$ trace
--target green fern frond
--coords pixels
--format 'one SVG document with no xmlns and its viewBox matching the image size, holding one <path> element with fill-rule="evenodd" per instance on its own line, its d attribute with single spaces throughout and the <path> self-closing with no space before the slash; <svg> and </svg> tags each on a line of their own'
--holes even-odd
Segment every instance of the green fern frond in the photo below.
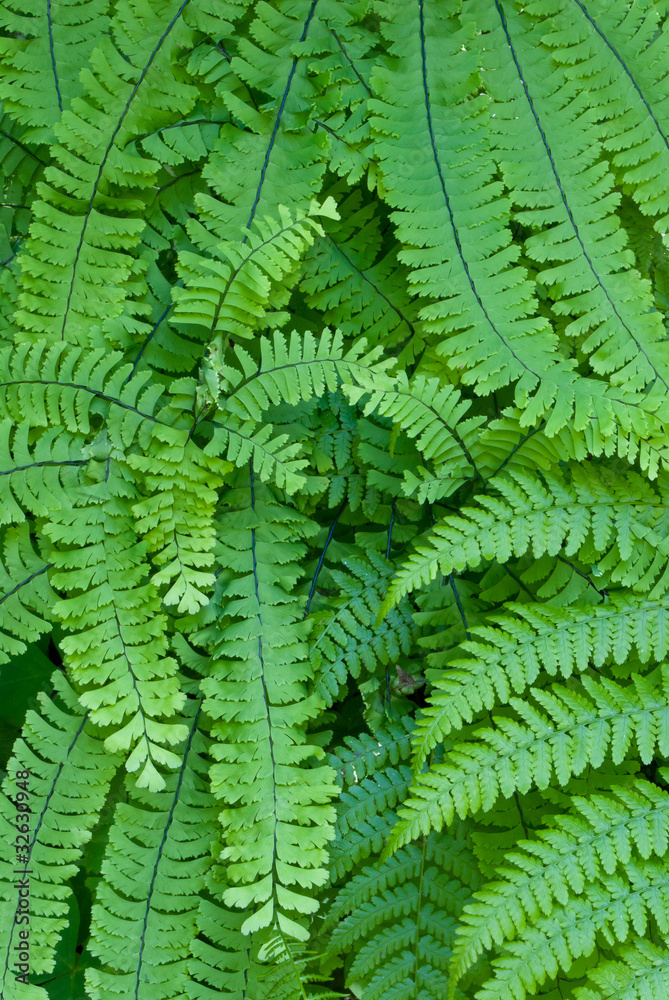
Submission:
<svg viewBox="0 0 669 1000">
<path fill-rule="evenodd" d="M 393 206 L 397 237 L 404 246 L 399 259 L 412 268 L 410 283 L 428 302 L 419 313 L 426 331 L 439 339 L 438 350 L 466 384 L 475 384 L 477 393 L 486 394 L 515 382 L 515 402 L 524 408 L 527 423 L 546 416 L 551 434 L 573 421 L 570 433 L 581 432 L 594 420 L 601 437 L 610 437 L 621 418 L 629 434 L 632 408 L 639 402 L 621 392 L 615 402 L 602 383 L 577 375 L 574 361 L 558 353 L 556 336 L 540 314 L 524 270 L 515 264 L 518 252 L 507 226 L 511 209 L 493 176 L 497 170 L 489 147 L 487 95 L 476 95 L 479 61 L 470 24 L 456 30 L 453 20 L 459 7 L 421 0 L 415 5 L 383 3 L 381 11 L 394 58 L 379 66 L 371 82 L 380 99 L 370 101 L 375 148 L 382 174 L 384 197 Z M 445 38 L 450 46 L 448 60 L 453 72 L 443 75 Z M 504 299 L 503 315 L 498 313 L 500 298 Z"/>
<path fill-rule="evenodd" d="M 346 571 L 330 568 L 330 574 L 338 592 L 336 599 L 322 598 L 312 613 L 313 627 L 310 636 L 311 659 L 316 680 L 315 689 L 328 707 L 338 699 L 349 675 L 357 680 L 366 675 L 373 675 L 377 664 L 389 667 L 396 664 L 401 653 L 408 653 L 414 628 L 409 608 L 400 604 L 377 628 L 376 618 L 391 570 L 389 564 L 381 557 L 370 551 L 367 558 L 357 557 L 345 560 Z"/>
<path fill-rule="evenodd" d="M 152 577 L 152 583 L 157 589 L 168 588 L 162 595 L 163 604 L 175 607 L 178 613 L 193 614 L 209 600 L 208 592 L 214 584 L 213 566 L 215 535 L 214 514 L 224 475 L 232 468 L 230 464 L 209 456 L 194 444 L 187 428 L 154 424 L 145 454 L 129 456 L 129 466 L 141 474 L 143 498 L 132 506 L 137 530 L 143 537 L 157 570 Z"/>
<path fill-rule="evenodd" d="M 501 564 L 530 550 L 536 559 L 545 554 L 555 555 L 564 547 L 564 554 L 595 562 L 613 583 L 634 588 L 641 586 L 649 590 L 652 597 L 661 596 L 665 589 L 666 563 L 661 533 L 654 533 L 654 525 L 664 524 L 663 502 L 644 480 L 632 474 L 619 478 L 605 474 L 601 479 L 593 468 L 573 467 L 569 480 L 556 474 L 540 475 L 518 470 L 502 474 L 489 482 L 504 498 L 480 494 L 477 508 L 462 508 L 457 516 L 448 516 L 432 530 L 428 546 L 420 546 L 404 563 L 392 584 L 381 610 L 381 616 L 402 597 L 441 574 L 478 567 L 483 560 L 494 560 Z"/>
<path fill-rule="evenodd" d="M 34 144 L 55 141 L 54 129 L 63 111 L 79 93 L 79 76 L 100 37 L 108 28 L 107 0 L 66 0 L 44 6 L 37 3 L 21 4 L 6 0 L 0 9 L 0 25 L 8 34 L 0 40 L 0 96 L 5 110 L 13 119 L 26 127 L 24 133 L 25 140 Z"/>
<path fill-rule="evenodd" d="M 585 4 L 577 0 L 541 0 L 525 5 L 528 12 L 540 19 L 544 44 L 550 48 L 552 56 L 566 66 L 568 74 L 580 82 L 587 82 L 592 107 L 604 130 L 605 146 L 611 153 L 613 165 L 625 190 L 630 192 L 644 213 L 657 218 L 657 230 L 665 229 L 669 204 L 664 179 L 669 168 L 669 130 L 667 126 L 667 79 L 668 38 L 661 20 L 667 15 L 661 5 L 648 4 L 642 0 L 627 0 L 614 6 L 600 1 Z"/>
<path fill-rule="evenodd" d="M 175 302 L 173 323 L 200 326 L 208 331 L 209 352 L 206 360 L 214 377 L 225 362 L 224 352 L 230 338 L 250 339 L 256 329 L 267 325 L 269 309 L 277 310 L 288 301 L 290 290 L 296 281 L 301 258 L 318 233 L 323 233 L 318 221 L 321 216 L 337 218 L 334 200 L 328 199 L 320 206 L 313 202 L 306 212 L 291 213 L 280 204 L 278 211 L 279 219 L 257 219 L 243 241 L 217 241 L 206 248 L 215 256 L 207 257 L 183 250 L 178 256 L 178 272 L 185 286 L 172 289 Z"/>
<path fill-rule="evenodd" d="M 374 203 L 364 203 L 358 189 L 343 197 L 338 205 L 342 218 L 338 223 L 323 222 L 324 235 L 316 240 L 313 247 L 306 256 L 300 286 L 309 306 L 325 315 L 329 323 L 341 329 L 346 337 L 364 336 L 371 344 L 382 344 L 388 349 L 409 340 L 414 350 L 420 341 L 415 304 L 410 300 L 402 267 L 396 259 L 396 251 L 383 245 L 380 231 L 381 223 Z M 340 189 L 336 185 L 332 192 L 336 198 Z"/>
<path fill-rule="evenodd" d="M 62 674 L 56 671 L 52 678 L 54 697 L 38 694 L 39 712 L 29 710 L 21 738 L 17 741 L 3 786 L 0 808 L 0 823 L 7 848 L 0 862 L 7 919 L 0 924 L 0 946 L 3 958 L 0 994 L 10 996 L 14 985 L 17 946 L 20 942 L 20 930 L 30 926 L 30 971 L 38 975 L 53 970 L 55 948 L 68 920 L 69 882 L 77 871 L 77 863 L 97 821 L 120 758 L 107 750 Z M 28 899 L 23 902 L 14 870 L 27 869 Z"/>
<path fill-rule="evenodd" d="M 379 360 L 380 348 L 365 352 L 366 342 L 360 339 L 346 351 L 341 331 L 337 330 L 332 334 L 327 328 L 318 340 L 309 332 L 300 338 L 294 330 L 288 343 L 279 331 L 274 333 L 272 342 L 265 338 L 259 340 L 260 359 L 258 364 L 242 347 L 234 347 L 234 361 L 239 368 L 226 365 L 221 372 L 224 387 L 228 394 L 221 406 L 222 412 L 229 411 L 244 420 L 258 421 L 271 404 L 284 402 L 292 406 L 336 390 L 343 381 L 363 379 L 366 383 L 370 373 L 381 375 L 390 362 Z"/>
<path fill-rule="evenodd" d="M 402 717 L 398 720 L 386 719 L 382 730 L 373 735 L 362 733 L 356 737 L 350 736 L 345 738 L 344 744 L 328 755 L 328 761 L 338 774 L 341 782 L 349 786 L 356 783 L 389 765 L 396 766 L 399 762 L 409 760 L 411 749 L 410 738 L 414 728 L 413 720 L 408 717 Z"/>
<path fill-rule="evenodd" d="M 181 18 L 188 1 L 166 7 L 150 0 L 124 0 L 117 6 L 109 34 L 99 33 L 75 101 L 65 108 L 56 129 L 59 144 L 52 147 L 55 164 L 49 167 L 39 188 L 40 200 L 35 202 L 30 236 L 20 254 L 22 288 L 17 319 L 27 337 L 65 340 L 85 346 L 100 343 L 100 325 L 120 314 L 134 282 L 140 277 L 145 265 L 137 259 L 137 249 L 145 223 L 142 210 L 151 192 L 159 165 L 129 148 L 129 141 L 173 120 L 175 112 L 183 118 L 191 111 L 196 95 L 195 88 L 176 78 L 172 69 L 181 47 L 193 36 Z"/>
<path fill-rule="evenodd" d="M 326 987 L 317 971 L 313 971 L 313 966 L 318 957 L 307 951 L 303 944 L 288 941 L 281 935 L 274 935 L 262 945 L 258 955 L 264 963 L 259 976 L 261 993 L 265 997 L 280 1000 L 336 1000 L 345 996 Z"/>
<path fill-rule="evenodd" d="M 202 174 L 214 194 L 197 195 L 201 223 L 206 231 L 227 239 L 237 239 L 241 228 L 250 229 L 256 218 L 267 215 L 269 208 L 280 204 L 292 211 L 305 209 L 320 188 L 334 138 L 328 130 L 315 125 L 319 112 L 327 117 L 335 111 L 346 112 L 351 87 L 342 92 L 337 77 L 350 77 L 351 68 L 334 35 L 360 37 L 366 4 L 348 0 L 301 0 L 297 3 L 281 0 L 274 4 L 256 4 L 249 34 L 239 39 L 238 52 L 230 61 L 234 74 L 256 92 L 267 95 L 257 107 L 227 89 L 221 95 L 234 119 L 241 127 L 226 124 Z M 188 228 L 197 243 L 202 233 L 199 223 Z"/>
<path fill-rule="evenodd" d="M 384 728 L 376 730 L 371 737 L 364 736 L 350 740 L 329 757 L 330 765 L 336 769 L 343 786 L 337 806 L 337 817 L 334 840 L 329 848 L 330 881 L 337 882 L 371 856 L 380 854 L 396 819 L 395 808 L 405 799 L 412 780 L 410 768 L 405 765 L 411 754 L 410 734 L 413 727 L 410 719 L 395 723 L 388 721 Z"/>
<path fill-rule="evenodd" d="M 26 513 L 44 517 L 52 509 L 69 505 L 68 497 L 77 487 L 81 468 L 88 463 L 82 456 L 81 443 L 58 428 L 48 428 L 33 443 L 31 429 L 28 423 L 17 425 L 8 420 L 0 420 L 0 523 L 15 523 L 24 521 Z"/>
<path fill-rule="evenodd" d="M 222 905 L 220 898 L 223 892 L 220 884 L 214 882 L 212 872 L 216 869 L 210 869 L 206 881 L 209 892 L 201 898 L 196 918 L 198 935 L 191 942 L 191 956 L 188 961 L 189 976 L 185 986 L 185 994 L 189 1000 L 218 1000 L 222 997 L 232 1000 L 262 1000 L 263 994 L 260 985 L 262 970 L 248 935 L 241 930 L 246 915 Z"/>
<path fill-rule="evenodd" d="M 553 311 L 570 319 L 563 332 L 576 339 L 595 373 L 610 377 L 611 383 L 639 389 L 652 382 L 668 388 L 669 362 L 661 313 L 654 308 L 650 285 L 632 266 L 634 261 L 615 211 L 621 196 L 614 191 L 614 177 L 603 168 L 592 122 L 592 91 L 566 80 L 562 68 L 547 74 L 535 73 L 534 61 L 546 40 L 544 25 L 532 25 L 528 18 L 504 0 L 495 0 L 492 12 L 487 4 L 475 5 L 470 11 L 486 32 L 477 36 L 477 44 L 485 47 L 486 87 L 494 102 L 490 121 L 497 159 L 517 207 L 517 221 L 533 233 L 524 243 L 529 257 L 545 266 L 536 277 L 549 291 Z M 584 18 L 574 2 L 569 4 L 571 30 L 574 18 Z"/>
<path fill-rule="evenodd" d="M 637 780 L 633 786 L 615 788 L 610 795 L 574 796 L 570 814 L 550 817 L 547 829 L 539 830 L 536 841 L 521 842 L 516 850 L 509 853 L 495 880 L 482 888 L 463 912 L 453 956 L 452 975 L 457 981 L 483 951 L 518 936 L 542 914 L 549 916 L 555 904 L 566 905 L 570 897 L 582 894 L 587 884 L 598 881 L 604 873 L 611 874 L 626 867 L 635 853 L 647 860 L 652 855 L 662 859 L 669 843 L 669 794 L 648 782 Z"/>
<path fill-rule="evenodd" d="M 622 686 L 605 677 L 595 680 L 585 674 L 575 690 L 556 685 L 548 689 L 531 688 L 532 700 L 509 699 L 515 716 L 492 716 L 494 728 L 478 729 L 475 741 L 462 743 L 450 750 L 444 762 L 414 779 L 411 797 L 400 811 L 401 821 L 393 835 L 390 850 L 451 822 L 456 814 L 463 818 L 479 810 L 489 811 L 501 795 L 507 799 L 517 791 L 523 793 L 534 787 L 545 789 L 554 777 L 561 786 L 588 767 L 597 768 L 609 757 L 619 764 L 633 752 L 645 763 L 650 763 L 655 752 L 665 755 L 669 740 L 669 717 L 664 691 L 666 677 L 661 688 L 648 679 L 634 674 L 631 684 Z"/>
<path fill-rule="evenodd" d="M 541 675 L 568 677 L 591 666 L 602 667 L 609 659 L 618 664 L 624 663 L 635 648 L 642 663 L 652 659 L 662 662 L 668 650 L 669 603 L 644 601 L 625 594 L 614 594 L 602 605 L 580 607 L 552 608 L 543 604 L 508 604 L 505 609 L 514 614 L 491 618 L 490 624 L 472 625 L 470 634 L 476 637 L 461 643 L 460 649 L 470 655 L 466 658 L 452 653 L 432 654 L 427 676 L 433 685 L 428 704 L 418 722 L 415 737 L 415 767 L 421 766 L 432 749 L 452 732 L 473 721 L 480 713 L 509 702 L 512 693 L 521 694 Z"/>
<path fill-rule="evenodd" d="M 155 765 L 178 767 L 181 758 L 164 746 L 180 743 L 185 737 L 184 725 L 171 720 L 184 704 L 185 695 L 180 691 L 175 660 L 167 654 L 164 617 L 160 613 L 160 602 L 156 588 L 147 579 L 146 549 L 135 533 L 128 501 L 133 498 L 131 488 L 117 472 L 101 483 L 82 489 L 70 509 L 54 512 L 45 530 L 54 545 L 52 585 L 67 595 L 54 603 L 53 612 L 69 633 L 60 641 L 69 673 L 78 690 L 81 704 L 90 711 L 91 722 L 111 728 L 104 745 L 113 752 L 133 750 L 125 763 L 129 772 L 142 768 L 138 785 L 156 791 L 163 787 L 163 779 Z"/>
<path fill-rule="evenodd" d="M 185 996 L 190 942 L 195 933 L 200 894 L 211 859 L 210 848 L 215 835 L 216 804 L 207 783 L 207 740 L 197 727 L 201 716 L 200 705 L 189 701 L 190 708 L 183 719 L 188 731 L 179 770 L 166 774 L 163 791 L 148 791 L 138 787 L 135 780 L 127 779 L 129 799 L 116 805 L 92 913 L 92 953 L 99 963 L 86 971 L 88 991 L 93 1000 L 110 996 L 145 998 Z"/>
<path fill-rule="evenodd" d="M 576 1000 L 663 1000 L 669 988 L 669 949 L 667 945 L 667 939 L 663 937 L 661 944 L 640 938 L 636 938 L 627 945 L 620 947 L 617 960 L 601 962 L 588 973 L 589 986 L 578 987 L 574 994 Z"/>
<path fill-rule="evenodd" d="M 469 479 L 480 477 L 475 458 L 477 452 L 478 430 L 485 420 L 484 416 L 473 416 L 463 419 L 472 406 L 454 386 L 441 384 L 439 380 L 416 375 L 410 383 L 404 371 L 399 372 L 395 379 L 368 370 L 359 376 L 357 385 L 344 385 L 344 391 L 353 404 L 364 397 L 364 414 L 377 413 L 392 420 L 410 438 L 416 438 L 416 447 L 423 459 L 432 463 L 434 470 L 432 474 L 420 466 L 417 476 L 407 470 L 403 490 L 407 496 L 417 495 L 419 502 L 433 502 L 448 496 Z"/>
<path fill-rule="evenodd" d="M 6 530 L 2 539 L 3 558 L 0 565 L 0 665 L 25 652 L 26 644 L 34 641 L 51 630 L 52 609 L 55 597 L 47 575 L 51 565 L 35 552 L 28 525 L 24 523 Z"/>
<path fill-rule="evenodd" d="M 610 947 L 619 942 L 624 943 L 633 934 L 643 936 L 651 919 L 665 938 L 669 933 L 667 907 L 669 903 L 669 874 L 666 863 L 651 861 L 637 862 L 631 861 L 622 876 L 603 876 L 601 882 L 588 886 L 583 896 L 574 898 L 563 908 L 556 908 L 550 916 L 539 918 L 532 927 L 527 928 L 521 940 L 507 943 L 501 957 L 493 961 L 493 976 L 476 995 L 477 1000 L 502 1000 L 511 996 L 520 1000 L 535 994 L 538 987 L 559 974 L 560 969 L 568 971 L 576 960 L 592 955 L 601 939 Z"/>
<path fill-rule="evenodd" d="M 73 434 L 89 435 L 91 428 L 91 419 L 94 414 L 106 415 L 111 411 L 107 424 L 117 432 L 122 446 L 129 446 L 137 430 L 146 422 L 155 422 L 154 410 L 163 390 L 160 384 L 147 385 L 151 374 L 144 372 L 133 374 L 131 365 L 120 364 L 122 357 L 118 352 L 72 348 L 63 342 L 49 346 L 43 339 L 32 346 L 26 344 L 4 351 L 0 360 L 0 405 L 5 416 L 17 422 L 25 422 L 28 427 L 64 427 Z"/>
<path fill-rule="evenodd" d="M 224 893 L 224 903 L 248 911 L 242 930 L 247 933 L 276 924 L 289 937 L 306 938 L 300 918 L 318 907 L 312 891 L 325 882 L 326 842 L 331 838 L 334 812 L 329 800 L 337 793 L 332 770 L 326 765 L 306 768 L 306 762 L 323 756 L 323 750 L 307 741 L 303 726 L 318 713 L 320 702 L 305 686 L 311 678 L 305 625 L 301 622 L 302 600 L 291 592 L 300 573 L 299 560 L 304 551 L 302 539 L 313 532 L 313 526 L 293 509 L 278 504 L 265 488 L 255 486 L 251 478 L 251 488 L 229 493 L 221 523 L 221 564 L 229 568 L 223 595 L 225 617 L 220 625 L 209 674 L 202 682 L 207 713 L 215 720 L 213 756 L 216 761 L 211 770 L 212 791 L 226 806 L 219 816 L 225 836 L 222 856 L 227 862 L 227 876 L 232 886 Z"/>
<path fill-rule="evenodd" d="M 375 998 L 415 995 L 438 998 L 448 989 L 447 975 L 458 916 L 470 894 L 467 875 L 477 882 L 476 865 L 467 859 L 467 846 L 433 834 L 417 845 L 412 845 L 376 867 L 363 869 L 342 888 L 330 909 L 328 927 L 331 931 L 328 947 L 330 956 L 351 951 L 355 954 L 349 972 L 349 981 L 364 989 L 364 996 Z"/>
</svg>

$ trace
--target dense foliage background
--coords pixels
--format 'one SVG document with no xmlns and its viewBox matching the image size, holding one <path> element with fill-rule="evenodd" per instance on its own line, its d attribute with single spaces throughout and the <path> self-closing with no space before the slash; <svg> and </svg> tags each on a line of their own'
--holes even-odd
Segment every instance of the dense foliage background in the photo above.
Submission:
<svg viewBox="0 0 669 1000">
<path fill-rule="evenodd" d="M 10 1000 L 261 1000 L 337 994 L 368 1000 L 666 999 L 669 994 L 669 609 L 669 264 L 669 6 L 665 0 L 284 0 L 5 0 L 0 8 L 1 330 L 0 370 L 0 718 L 2 722 L 0 997 Z"/>
</svg>

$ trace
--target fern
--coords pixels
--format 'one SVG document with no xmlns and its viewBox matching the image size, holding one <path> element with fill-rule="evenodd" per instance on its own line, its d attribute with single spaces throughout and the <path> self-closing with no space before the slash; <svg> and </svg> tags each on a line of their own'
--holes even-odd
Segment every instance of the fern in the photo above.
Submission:
<svg viewBox="0 0 669 1000">
<path fill-rule="evenodd" d="M 422 764 L 431 750 L 449 735 L 485 711 L 509 702 L 513 692 L 521 694 L 539 677 L 560 675 L 565 678 L 594 666 L 602 667 L 608 660 L 623 665 L 635 648 L 642 663 L 651 658 L 661 662 L 665 655 L 666 628 L 663 621 L 667 608 L 663 602 L 653 603 L 639 602 L 628 595 L 612 595 L 607 604 L 584 607 L 552 608 L 539 605 L 506 605 L 515 614 L 485 620 L 491 624 L 471 627 L 478 640 L 469 637 L 459 647 L 469 656 L 458 659 L 432 655 L 433 671 L 429 676 L 434 685 L 429 704 L 418 724 L 416 738 L 416 763 Z"/>
<path fill-rule="evenodd" d="M 497 881 L 484 887 L 466 908 L 453 957 L 453 973 L 459 978 L 484 949 L 514 937 L 542 914 L 549 916 L 554 905 L 565 904 L 574 895 L 580 896 L 587 886 L 628 865 L 634 851 L 645 859 L 653 856 L 662 857 L 667 851 L 667 812 L 669 801 L 665 792 L 646 782 L 638 782 L 632 787 L 614 789 L 612 795 L 573 799 L 573 815 L 552 817 L 548 829 L 540 831 L 537 840 L 518 845 L 521 849 L 507 855 L 506 867 L 499 871 Z"/>
<path fill-rule="evenodd" d="M 109 833 L 109 842 L 101 870 L 92 917 L 92 952 L 100 965 L 91 967 L 86 976 L 92 998 L 110 995 L 183 995 L 190 938 L 194 935 L 200 893 L 210 861 L 210 845 L 214 836 L 216 807 L 206 782 L 206 738 L 197 730 L 202 705 L 191 705 L 185 721 L 188 733 L 179 772 L 170 773 L 162 792 L 143 792 L 130 778 L 129 801 L 119 803 Z M 131 908 L 123 904 L 132 899 Z"/>
<path fill-rule="evenodd" d="M 599 1000 L 604 996 L 617 1000 L 636 1000 L 646 996 L 650 997 L 654 1000 L 662 996 L 667 984 L 666 959 L 666 947 L 638 938 L 630 944 L 620 949 L 620 957 L 616 960 L 602 963 L 601 967 L 592 970 L 588 978 L 593 988 L 583 987 L 576 991 L 577 1000 Z"/>
<path fill-rule="evenodd" d="M 41 635 L 50 631 L 51 626 L 46 619 L 50 618 L 54 594 L 49 584 L 48 573 L 50 565 L 35 552 L 27 526 L 23 524 L 17 528 L 10 528 L 5 531 L 3 539 L 3 562 L 0 566 L 3 590 L 0 596 L 0 662 L 5 662 L 25 651 L 26 643 L 34 641 Z"/>
<path fill-rule="evenodd" d="M 328 706 L 338 699 L 349 675 L 358 681 L 377 673 L 377 663 L 387 668 L 398 660 L 400 652 L 408 653 L 411 645 L 412 622 L 406 608 L 397 608 L 380 627 L 375 628 L 375 620 L 388 575 L 388 568 L 378 556 L 371 552 L 367 560 L 347 560 L 347 571 L 330 569 L 332 579 L 339 592 L 335 603 L 327 602 L 324 608 L 314 607 L 313 618 L 314 626 L 310 635 L 311 657 L 316 678 L 316 690 Z"/>
<path fill-rule="evenodd" d="M 89 715 L 80 708 L 74 693 L 60 673 L 53 676 L 55 700 L 42 693 L 39 698 L 39 713 L 30 711 L 21 738 L 17 741 L 4 784 L 0 817 L 4 837 L 9 849 L 2 862 L 2 891 L 4 918 L 2 924 L 2 993 L 9 993 L 13 986 L 15 958 L 13 953 L 20 941 L 19 929 L 29 922 L 31 935 L 31 971 L 42 973 L 52 971 L 57 942 L 68 921 L 69 882 L 77 872 L 77 863 L 101 811 L 119 758 L 109 753 L 91 725 Z M 14 872 L 23 868 L 29 871 L 29 905 L 22 904 Z M 18 833 L 16 814 L 25 819 L 26 832 Z"/>
<path fill-rule="evenodd" d="M 213 749 L 212 792 L 226 804 L 220 816 L 227 842 L 223 852 L 231 885 L 224 895 L 225 903 L 251 911 L 242 928 L 246 933 L 277 923 L 283 933 L 304 938 L 306 933 L 294 916 L 313 912 L 318 903 L 307 893 L 325 881 L 325 844 L 331 833 L 333 783 L 327 765 L 300 771 L 298 765 L 323 754 L 317 746 L 308 743 L 300 726 L 318 713 L 319 700 L 304 689 L 309 676 L 305 627 L 299 622 L 301 601 L 288 593 L 295 579 L 293 565 L 301 550 L 300 534 L 310 530 L 305 519 L 258 490 L 252 477 L 250 487 L 228 497 L 224 526 L 228 540 L 225 560 L 232 570 L 225 589 L 227 625 L 222 629 L 208 677 L 203 681 L 206 711 L 218 722 L 213 731 L 218 741 Z"/>
<path fill-rule="evenodd" d="M 405 843 L 420 832 L 425 833 L 451 822 L 455 814 L 463 818 L 476 811 L 490 809 L 500 796 L 509 797 L 516 791 L 526 792 L 532 787 L 547 788 L 553 776 L 561 786 L 588 767 L 599 767 L 609 754 L 615 763 L 621 763 L 631 751 L 645 763 L 649 763 L 657 749 L 663 757 L 667 738 L 664 692 L 646 678 L 635 675 L 630 685 L 622 686 L 609 679 L 594 680 L 586 675 L 581 680 L 581 690 L 554 685 L 550 690 L 530 689 L 537 705 L 514 698 L 509 701 L 523 721 L 499 716 L 493 719 L 495 728 L 479 730 L 477 742 L 457 744 L 444 761 L 416 779 L 413 798 L 408 801 L 393 839 L 394 846 Z"/>
<path fill-rule="evenodd" d="M 447 974 L 457 917 L 469 893 L 468 885 L 478 880 L 478 870 L 465 841 L 453 837 L 432 835 L 383 861 L 363 867 L 341 885 L 330 906 L 323 928 L 328 935 L 328 954 L 332 956 L 356 949 L 349 976 L 367 996 L 409 996 L 414 990 L 425 996 L 437 996 L 447 988 Z M 393 727 L 377 734 L 373 776 L 359 764 L 360 753 L 347 776 L 348 789 L 342 796 L 333 856 L 332 880 L 341 882 L 345 874 L 379 852 L 384 840 L 378 829 L 372 838 L 364 837 L 364 817 L 372 808 L 383 821 L 406 794 L 405 768 L 391 766 L 407 745 L 404 737 L 396 750 L 394 742 L 403 733 Z M 366 740 L 345 750 L 345 760 L 352 750 L 364 751 Z M 369 774 L 361 781 L 357 770 Z"/>
<path fill-rule="evenodd" d="M 11 856 L 18 803 L 30 803 L 31 915 L 26 976 L 12 964 L 19 898 L 10 861 L 2 869 L 3 1000 L 95 1000 L 107 994 L 129 1000 L 297 1000 L 356 995 L 361 1000 L 664 999 L 669 889 L 667 838 L 669 519 L 668 7 L 664 0 L 276 0 L 49 0 L 43 5 L 0 0 L 0 713 L 7 766 L 0 815 Z"/>
<path fill-rule="evenodd" d="M 417 586 L 431 581 L 438 574 L 478 567 L 484 559 L 502 563 L 531 549 L 534 557 L 557 554 L 564 545 L 565 556 L 576 555 L 588 562 L 591 551 L 601 555 L 601 569 L 613 583 L 649 588 L 652 596 L 660 596 L 664 588 L 664 563 L 660 537 L 653 534 L 651 513 L 648 526 L 640 527 L 652 507 L 658 505 L 658 495 L 648 491 L 648 484 L 632 475 L 622 480 L 609 479 L 606 484 L 593 472 L 587 475 L 575 467 L 572 482 L 546 475 L 542 478 L 518 471 L 493 479 L 491 484 L 504 497 L 480 496 L 478 508 L 462 509 L 459 516 L 447 516 L 428 539 L 431 547 L 419 547 L 404 564 L 392 585 L 380 613 Z M 633 549 L 630 541 L 633 536 L 639 537 L 639 545 Z"/>
</svg>

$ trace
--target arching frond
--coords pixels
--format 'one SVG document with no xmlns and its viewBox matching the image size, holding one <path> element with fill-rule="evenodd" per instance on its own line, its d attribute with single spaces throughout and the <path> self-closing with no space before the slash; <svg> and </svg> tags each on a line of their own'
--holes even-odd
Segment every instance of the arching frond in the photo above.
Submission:
<svg viewBox="0 0 669 1000">
<path fill-rule="evenodd" d="M 667 652 L 669 602 L 648 602 L 626 595 L 613 595 L 604 604 L 582 607 L 553 608 L 543 605 L 506 605 L 513 614 L 493 618 L 488 625 L 472 625 L 471 636 L 459 648 L 468 654 L 466 658 L 452 654 L 432 655 L 428 677 L 433 685 L 427 706 L 418 722 L 415 739 L 416 766 L 422 765 L 433 748 L 451 733 L 497 705 L 508 703 L 513 693 L 522 694 L 540 675 L 567 677 L 593 666 L 601 667 L 609 660 L 622 665 L 635 649 L 641 662 L 664 659 Z"/>
<path fill-rule="evenodd" d="M 448 516 L 434 528 L 427 545 L 418 547 L 401 568 L 392 584 L 380 613 L 385 613 L 400 598 L 436 576 L 479 566 L 484 559 L 503 563 L 530 550 L 536 559 L 544 554 L 555 555 L 564 547 L 565 556 L 576 555 L 589 563 L 594 561 L 613 583 L 648 588 L 652 597 L 660 596 L 666 588 L 666 561 L 661 535 L 654 531 L 654 525 L 663 523 L 666 514 L 664 503 L 645 481 L 633 474 L 623 477 L 598 476 L 595 470 L 573 467 L 570 478 L 552 474 L 539 475 L 513 470 L 490 481 L 504 499 L 482 493 L 477 499 L 477 507 L 463 508 L 457 516 Z"/>
<path fill-rule="evenodd" d="M 547 788 L 553 778 L 562 786 L 589 766 L 597 769 L 608 757 L 618 764 L 632 753 L 644 763 L 650 762 L 656 752 L 665 755 L 665 748 L 669 743 L 669 717 L 664 694 L 665 678 L 661 689 L 648 679 L 635 675 L 631 684 L 623 686 L 607 678 L 596 680 L 584 675 L 577 690 L 555 685 L 548 689 L 531 689 L 532 700 L 510 699 L 515 716 L 492 716 L 493 728 L 479 729 L 471 741 L 459 744 L 450 749 L 444 761 L 414 779 L 412 794 L 400 811 L 401 820 L 393 834 L 391 849 L 395 849 L 423 834 L 446 825 L 457 815 L 463 818 L 475 812 L 490 810 L 501 796 L 508 798 L 516 792 L 528 792 L 532 787 Z"/>
<path fill-rule="evenodd" d="M 77 871 L 77 863 L 98 819 L 120 758 L 106 749 L 89 716 L 78 703 L 76 695 L 58 670 L 53 676 L 54 696 L 38 695 L 39 711 L 29 710 L 20 739 L 15 745 L 0 799 L 0 825 L 7 848 L 0 861 L 5 918 L 0 926 L 1 971 L 0 992 L 9 996 L 14 988 L 16 952 L 22 950 L 22 930 L 29 929 L 30 971 L 38 975 L 53 970 L 56 945 L 68 921 L 68 905 L 72 890 L 69 884 Z M 28 872 L 19 883 L 15 872 L 22 869 Z"/>
<path fill-rule="evenodd" d="M 183 720 L 188 732 L 179 769 L 166 775 L 163 791 L 147 791 L 138 787 L 135 779 L 128 778 L 128 801 L 118 803 L 109 832 L 109 841 L 103 862 L 92 913 L 93 955 L 98 962 L 86 971 L 88 991 L 93 1000 L 111 995 L 143 997 L 183 996 L 188 978 L 187 966 L 205 874 L 211 862 L 210 847 L 215 835 L 216 803 L 207 785 L 207 740 L 198 728 L 202 706 L 189 702 L 189 710 Z"/>
</svg>

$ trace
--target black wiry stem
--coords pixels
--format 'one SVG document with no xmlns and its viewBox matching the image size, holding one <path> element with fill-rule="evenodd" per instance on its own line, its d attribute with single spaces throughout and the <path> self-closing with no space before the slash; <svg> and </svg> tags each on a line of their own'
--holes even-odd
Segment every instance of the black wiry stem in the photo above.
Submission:
<svg viewBox="0 0 669 1000">
<path fill-rule="evenodd" d="M 314 595 L 318 577 L 321 570 L 326 553 L 333 536 L 338 521 L 346 506 L 347 501 L 345 499 L 339 508 L 331 525 L 328 534 L 325 544 L 321 552 L 315 573 L 313 577 L 304 615 L 305 620 L 308 615 L 312 599 Z"/>
</svg>

